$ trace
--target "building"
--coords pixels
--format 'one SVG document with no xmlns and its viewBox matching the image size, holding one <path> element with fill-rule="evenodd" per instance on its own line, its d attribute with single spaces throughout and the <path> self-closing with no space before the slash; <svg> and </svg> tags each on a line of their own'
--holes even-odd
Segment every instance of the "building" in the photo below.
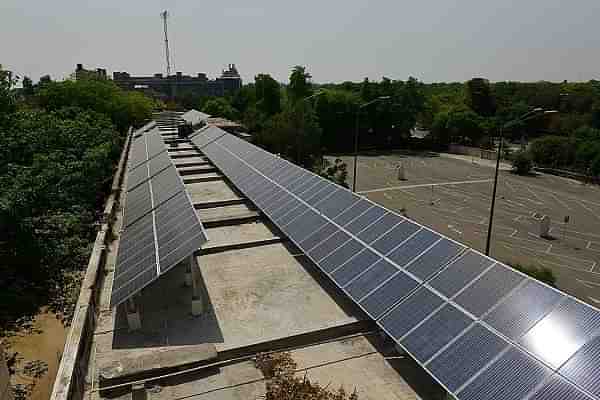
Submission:
<svg viewBox="0 0 600 400">
<path fill-rule="evenodd" d="M 189 96 L 221 96 L 234 93 L 242 87 L 242 80 L 234 64 L 230 64 L 227 70 L 223 70 L 221 76 L 211 81 L 205 73 L 199 73 L 195 76 L 185 75 L 181 72 L 168 76 L 158 73 L 151 76 L 132 76 L 127 72 L 113 72 L 113 80 L 117 85 L 126 90 L 138 90 L 162 99 L 175 98 Z"/>
<path fill-rule="evenodd" d="M 122 158 L 105 211 L 105 223 L 95 243 L 51 400 L 108 399 L 265 399 L 266 378 L 253 362 L 260 353 L 288 351 L 297 365 L 296 373 L 331 388 L 358 392 L 358 399 L 435 400 L 439 399 L 590 400 L 600 398 L 597 374 L 600 362 L 600 311 L 450 239 L 213 126 L 203 126 L 186 139 L 178 136 L 176 123 L 180 114 L 166 113 L 131 134 Z M 180 218 L 192 208 L 198 218 Z M 132 263 L 126 269 L 119 257 L 121 253 Z M 176 187 L 181 191 L 170 197 L 164 192 Z M 179 257 L 163 264 L 175 252 Z M 169 202 L 182 193 L 181 201 Z"/>
<path fill-rule="evenodd" d="M 89 79 L 104 79 L 102 80 L 108 79 L 107 73 L 106 69 L 100 68 L 95 69 L 97 70 L 89 70 L 84 68 L 82 64 L 77 64 L 76 69 L 74 75 L 74 80 Z"/>
</svg>

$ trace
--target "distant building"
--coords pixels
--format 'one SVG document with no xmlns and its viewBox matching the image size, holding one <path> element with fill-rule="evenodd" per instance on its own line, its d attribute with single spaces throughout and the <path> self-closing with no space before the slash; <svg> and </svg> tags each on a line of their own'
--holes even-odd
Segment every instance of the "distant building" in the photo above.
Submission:
<svg viewBox="0 0 600 400">
<path fill-rule="evenodd" d="M 91 79 L 108 79 L 107 73 L 106 69 L 100 68 L 95 69 L 97 70 L 89 70 L 84 68 L 82 64 L 77 64 L 76 69 L 74 75 L 74 80 Z"/>
<path fill-rule="evenodd" d="M 132 76 L 127 72 L 113 72 L 113 81 L 120 87 L 126 90 L 137 90 L 142 91 L 155 97 L 166 99 L 171 97 L 175 98 L 187 96 L 223 96 L 227 94 L 232 94 L 238 91 L 242 85 L 242 80 L 234 64 L 230 64 L 227 70 L 223 70 L 222 75 L 214 80 L 210 80 L 205 73 L 198 73 L 197 76 L 183 75 L 180 71 L 173 75 L 168 76 L 158 73 L 151 76 Z"/>
</svg>

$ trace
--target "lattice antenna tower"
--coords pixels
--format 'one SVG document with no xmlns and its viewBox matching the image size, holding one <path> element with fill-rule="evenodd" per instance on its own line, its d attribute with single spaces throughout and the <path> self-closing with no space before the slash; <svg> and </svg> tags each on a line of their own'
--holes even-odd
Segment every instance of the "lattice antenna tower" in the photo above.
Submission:
<svg viewBox="0 0 600 400">
<path fill-rule="evenodd" d="M 171 69 L 170 54 L 168 36 L 168 24 L 167 20 L 168 18 L 168 14 L 167 10 L 165 10 L 160 14 L 163 21 L 165 45 L 166 68 L 167 76 L 167 77 L 171 75 Z"/>
</svg>

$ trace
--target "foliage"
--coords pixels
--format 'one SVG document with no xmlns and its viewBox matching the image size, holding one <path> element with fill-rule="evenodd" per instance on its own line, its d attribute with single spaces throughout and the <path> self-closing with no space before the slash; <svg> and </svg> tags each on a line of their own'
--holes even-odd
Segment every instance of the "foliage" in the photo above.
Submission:
<svg viewBox="0 0 600 400">
<path fill-rule="evenodd" d="M 520 175 L 526 175 L 530 173 L 533 167 L 533 162 L 530 153 L 526 151 L 519 151 L 512 156 L 512 165 L 513 171 Z"/>
<path fill-rule="evenodd" d="M 257 143 L 263 146 L 273 153 L 281 154 L 285 157 L 292 160 L 296 163 L 310 168 L 314 162 L 320 159 L 321 155 L 320 141 L 322 132 L 315 113 L 313 109 L 305 101 L 294 107 L 287 107 L 280 113 L 275 115 L 266 122 L 262 132 L 257 134 Z"/>
<path fill-rule="evenodd" d="M 489 82 L 485 79 L 481 78 L 473 78 L 467 82 L 468 104 L 474 112 L 475 111 L 479 116 L 489 117 L 493 115 L 495 111 L 495 106 Z"/>
<path fill-rule="evenodd" d="M 281 95 L 279 83 L 273 79 L 269 74 L 258 74 L 255 78 L 255 85 L 254 85 L 256 97 L 256 106 L 262 113 L 268 117 L 276 114 L 281 111 Z"/>
<path fill-rule="evenodd" d="M 530 146 L 530 150 L 533 160 L 537 165 L 556 168 L 562 168 L 571 165 L 575 159 L 575 142 L 571 139 L 567 137 L 555 136 L 544 136 L 533 141 Z"/>
<path fill-rule="evenodd" d="M 34 91 L 35 101 L 22 103 L 12 95 L 11 88 L 14 83 L 8 74 L 0 70 L 0 182 L 3 189 L 0 193 L 0 264 L 3 268 L 0 283 L 0 304 L 11 304 L 0 308 L 0 336 L 8 335 L 30 326 L 32 319 L 44 305 L 66 322 L 70 321 L 83 272 L 94 237 L 104 198 L 108 190 L 124 138 L 115 127 L 124 131 L 129 124 L 138 124 L 150 116 L 153 103 L 139 93 L 126 93 L 109 81 L 91 80 L 52 82 L 49 78 L 41 79 Z"/>
<path fill-rule="evenodd" d="M 556 278 L 553 272 L 549 269 L 545 267 L 526 267 L 520 264 L 512 264 L 511 266 L 516 269 L 523 273 L 527 274 L 533 278 L 545 283 L 551 286 L 556 287 Z"/>
<path fill-rule="evenodd" d="M 231 120 L 238 120 L 238 111 L 232 107 L 228 100 L 219 96 L 218 98 L 214 98 L 207 101 L 206 102 L 202 110 L 204 112 L 214 117 L 220 117 L 225 118 Z"/>
<path fill-rule="evenodd" d="M 315 171 L 322 177 L 332 181 L 341 186 L 348 188 L 347 178 L 348 176 L 347 165 L 340 158 L 336 158 L 333 163 L 324 157 L 320 166 Z"/>
<path fill-rule="evenodd" d="M 312 77 L 306 70 L 305 66 L 295 66 L 292 70 L 289 80 L 289 84 L 287 88 L 288 96 L 292 105 L 304 99 L 309 96 L 312 92 L 312 85 L 310 81 Z"/>
<path fill-rule="evenodd" d="M 120 132 L 124 132 L 131 126 L 139 126 L 144 121 L 150 118 L 154 104 L 149 98 L 138 92 L 127 92 L 122 90 L 111 81 L 91 79 L 84 79 L 75 81 L 49 82 L 42 85 L 36 96 L 40 106 L 48 111 L 55 111 L 65 107 L 76 107 L 86 110 L 92 110 L 107 115 Z"/>
<path fill-rule="evenodd" d="M 297 368 L 297 364 L 292 358 L 289 352 L 281 353 L 266 353 L 258 354 L 255 359 L 255 365 L 263 374 L 268 381 L 266 387 L 266 400 L 279 400 L 283 399 L 296 400 L 312 399 L 315 400 L 358 400 L 358 396 L 355 389 L 349 396 L 341 386 L 337 391 L 330 391 L 327 386 L 323 387 L 317 383 L 309 380 L 306 375 L 301 378 L 296 376 Z"/>
</svg>

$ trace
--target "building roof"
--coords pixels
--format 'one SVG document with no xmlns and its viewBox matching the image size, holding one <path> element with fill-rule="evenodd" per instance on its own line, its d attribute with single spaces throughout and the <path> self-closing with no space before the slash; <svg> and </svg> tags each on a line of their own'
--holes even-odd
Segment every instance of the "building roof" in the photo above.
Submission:
<svg viewBox="0 0 600 400">
<path fill-rule="evenodd" d="M 356 385 L 364 398 L 420 398 L 428 389 L 434 392 L 443 387 L 459 399 L 482 398 L 593 399 L 598 390 L 595 374 L 600 343 L 600 312 L 437 233 L 355 195 L 217 128 L 204 129 L 182 140 L 171 127 L 159 124 L 165 142 L 175 144 L 167 151 L 182 178 L 195 209 L 205 225 L 208 241 L 194 254 L 200 270 L 204 313 L 196 318 L 190 315 L 189 303 L 195 289 L 185 286 L 186 269 L 175 267 L 141 292 L 138 299 L 142 313 L 141 330 L 127 330 L 127 311 L 122 306 L 112 311 L 108 306 L 114 270 L 107 275 L 100 302 L 101 312 L 96 330 L 93 380 L 101 385 L 101 397 L 132 390 L 131 382 L 143 379 L 150 397 L 173 399 L 199 395 L 231 398 L 264 395 L 263 380 L 250 361 L 259 352 L 289 349 L 302 371 L 326 385 Z M 132 359 L 152 368 L 122 370 Z M 184 351 L 191 356 L 181 358 L 186 366 L 171 361 Z"/>
</svg>

